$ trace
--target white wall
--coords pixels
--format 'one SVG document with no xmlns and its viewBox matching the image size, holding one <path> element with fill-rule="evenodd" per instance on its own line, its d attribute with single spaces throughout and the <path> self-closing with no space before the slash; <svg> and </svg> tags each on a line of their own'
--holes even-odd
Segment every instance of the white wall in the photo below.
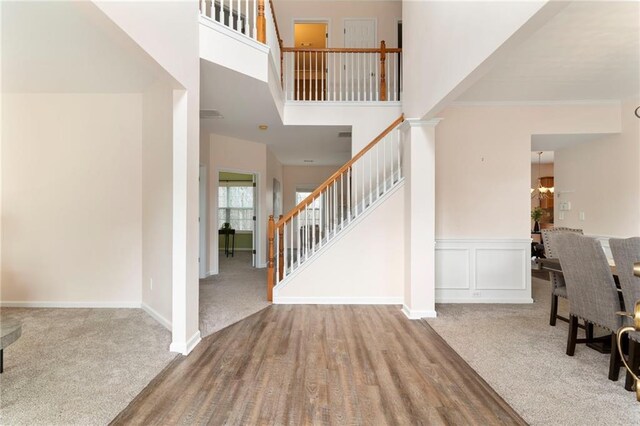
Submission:
<svg viewBox="0 0 640 426">
<path fill-rule="evenodd" d="M 319 105 L 312 103 L 307 104 L 301 103 L 289 104 L 285 106 L 285 114 L 283 122 L 286 125 L 352 125 L 352 156 L 356 154 L 382 132 L 402 114 L 402 106 L 394 101 L 380 104 L 362 103 L 354 103 L 345 105 L 344 103 L 323 103 Z"/>
<path fill-rule="evenodd" d="M 500 106 L 452 107 L 442 111 L 443 120 L 436 129 L 436 302 L 531 302 L 528 262 L 530 248 L 530 231 L 531 135 L 536 134 L 606 133 L 620 131 L 620 106 L 613 104 L 598 105 Z M 560 169 L 556 161 L 555 169 L 556 177 Z"/>
<path fill-rule="evenodd" d="M 403 218 L 404 200 L 404 187 L 401 183 L 389 194 L 388 198 L 367 212 L 340 237 L 312 260 L 306 262 L 291 279 L 274 289 L 274 303 L 324 303 L 401 304 L 403 300 L 404 264 L 404 222 Z"/>
<path fill-rule="evenodd" d="M 556 198 L 554 206 L 555 225 L 582 228 L 585 234 L 607 236 L 627 237 L 640 235 L 640 144 L 640 120 L 634 116 L 633 111 L 638 105 L 638 99 L 623 103 L 621 118 L 621 133 L 588 143 L 555 151 L 555 190 Z M 559 202 L 571 202 L 571 211 L 559 211 Z M 584 220 L 580 219 L 580 212 L 584 212 Z"/>
<path fill-rule="evenodd" d="M 403 49 L 404 113 L 411 118 L 431 117 L 484 74 L 498 57 L 517 47 L 518 43 L 535 31 L 564 6 L 563 2 L 531 1 L 494 2 L 422 1 L 404 0 L 402 4 L 403 36 Z"/>
<path fill-rule="evenodd" d="M 620 131 L 620 107 L 612 104 L 591 106 L 498 106 L 452 107 L 443 111 L 441 115 L 444 119 L 436 129 L 436 238 L 529 238 L 531 163 L 531 134 L 606 133 Z"/>
<path fill-rule="evenodd" d="M 284 208 L 282 195 L 284 182 L 283 173 L 283 166 L 268 147 L 267 149 L 267 161 L 266 184 L 266 200 L 267 216 L 274 214 L 274 211 L 278 210 L 284 214 Z M 273 202 L 274 182 L 274 178 L 279 181 L 281 194 L 280 199 L 280 205 L 276 207 Z M 274 218 L 277 222 L 277 217 Z"/>
<path fill-rule="evenodd" d="M 397 47 L 397 22 L 402 19 L 402 3 L 398 1 L 275 1 L 274 5 L 281 36 L 286 47 L 293 47 L 294 42 L 293 29 L 294 19 L 308 19 L 329 20 L 329 47 L 344 47 L 344 18 L 377 18 L 377 43 L 385 39 L 387 47 Z"/>
<path fill-rule="evenodd" d="M 336 171 L 339 169 L 339 166 L 284 166 L 283 175 L 284 182 L 283 187 L 284 212 L 286 213 L 292 209 L 297 205 L 295 197 L 296 190 L 302 187 L 314 190 L 318 187 Z"/>
<path fill-rule="evenodd" d="M 170 328 L 172 316 L 172 223 L 173 219 L 172 174 L 172 136 L 173 112 L 172 87 L 166 80 L 159 80 L 143 93 L 142 152 L 142 303 L 144 308 L 165 326 Z"/>
<path fill-rule="evenodd" d="M 258 267 L 266 267 L 266 237 L 268 217 L 267 198 L 267 146 L 263 144 L 229 137 L 221 135 L 210 134 L 209 186 L 209 264 L 211 269 L 210 274 L 218 274 L 218 214 L 217 197 L 219 184 L 218 179 L 218 171 L 233 171 L 257 174 L 258 210 L 257 214 L 258 228 L 257 238 L 258 242 L 256 247 Z"/>
<path fill-rule="evenodd" d="M 174 89 L 183 91 L 174 94 L 173 183 L 173 230 L 172 339 L 171 350 L 187 354 L 199 341 L 199 298 L 198 243 L 199 187 L 198 183 L 199 165 L 199 3 L 194 1 L 189 2 L 179 1 L 172 2 L 154 1 L 125 2 L 93 1 L 96 5 L 140 46 L 175 79 Z"/>
<path fill-rule="evenodd" d="M 24 302 L 28 305 L 83 306 L 139 306 L 141 298 L 141 252 L 142 248 L 141 175 L 142 97 L 136 94 L 3 94 L 2 139 L 2 304 Z"/>
</svg>

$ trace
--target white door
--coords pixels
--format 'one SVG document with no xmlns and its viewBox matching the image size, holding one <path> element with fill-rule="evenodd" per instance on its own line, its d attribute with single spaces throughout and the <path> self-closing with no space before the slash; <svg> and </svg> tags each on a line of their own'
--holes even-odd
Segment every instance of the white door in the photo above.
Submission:
<svg viewBox="0 0 640 426">
<path fill-rule="evenodd" d="M 370 54 L 362 54 L 348 53 L 345 58 L 345 76 L 347 93 L 347 99 L 356 101 L 365 100 L 370 100 L 377 84 L 378 55 Z M 372 18 L 363 18 L 361 19 L 344 19 L 344 48 L 377 48 L 376 19 Z"/>
</svg>

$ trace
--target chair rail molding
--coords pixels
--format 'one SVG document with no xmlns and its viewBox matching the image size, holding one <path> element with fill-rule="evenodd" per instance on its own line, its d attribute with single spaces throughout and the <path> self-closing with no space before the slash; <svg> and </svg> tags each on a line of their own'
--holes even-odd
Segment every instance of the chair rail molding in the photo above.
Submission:
<svg viewBox="0 0 640 426">
<path fill-rule="evenodd" d="M 436 274 L 436 303 L 532 303 L 531 280 L 531 243 L 530 239 L 437 239 L 435 252 Z"/>
</svg>

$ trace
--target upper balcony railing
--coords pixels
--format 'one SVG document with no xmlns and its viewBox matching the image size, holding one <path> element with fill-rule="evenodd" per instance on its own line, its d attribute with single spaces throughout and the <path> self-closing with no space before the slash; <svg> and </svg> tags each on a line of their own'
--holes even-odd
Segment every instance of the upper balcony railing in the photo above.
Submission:
<svg viewBox="0 0 640 426">
<path fill-rule="evenodd" d="M 286 100 L 290 101 L 341 102 L 358 102 L 399 101 L 402 90 L 402 67 L 401 48 L 387 48 L 383 40 L 378 48 L 325 48 L 319 49 L 284 47 L 280 34 L 272 0 L 200 0 L 201 14 L 246 36 L 268 45 Z"/>
</svg>

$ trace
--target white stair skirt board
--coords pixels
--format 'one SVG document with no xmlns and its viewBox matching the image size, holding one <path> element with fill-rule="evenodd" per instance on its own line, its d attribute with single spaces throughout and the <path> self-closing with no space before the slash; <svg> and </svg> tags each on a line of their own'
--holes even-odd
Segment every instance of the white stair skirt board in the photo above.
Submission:
<svg viewBox="0 0 640 426">
<path fill-rule="evenodd" d="M 305 261 L 300 263 L 293 272 L 288 275 L 274 287 L 273 300 L 273 304 L 298 303 L 290 301 L 281 301 L 281 298 L 278 296 L 279 290 L 285 287 L 303 270 L 311 264 L 345 235 L 353 229 L 374 210 L 399 189 L 404 187 L 404 178 L 401 178 L 392 188 L 388 188 L 386 192 L 371 204 L 366 210 L 346 224 L 341 232 L 329 241 L 319 248 L 309 257 Z M 364 304 L 367 302 L 360 302 Z"/>
<path fill-rule="evenodd" d="M 141 304 L 141 308 L 149 315 L 163 326 L 170 331 L 172 330 L 172 323 L 158 312 L 154 309 L 145 303 L 144 302 Z"/>
<path fill-rule="evenodd" d="M 200 330 L 199 330 L 186 342 L 172 342 L 169 347 L 170 352 L 176 352 L 186 356 L 194 349 L 201 340 Z"/>
<path fill-rule="evenodd" d="M 274 303 L 281 304 L 333 304 L 337 305 L 354 304 L 377 305 L 401 305 L 403 301 L 403 297 L 279 297 L 276 303 L 275 298 L 274 299 Z"/>
<path fill-rule="evenodd" d="M 406 305 L 403 305 L 401 310 L 409 320 L 417 320 L 423 318 L 437 318 L 437 313 L 433 310 L 413 310 L 409 309 Z"/>
<path fill-rule="evenodd" d="M 25 308 L 112 308 L 125 308 L 130 309 L 132 308 L 137 309 L 141 308 L 140 302 L 75 302 L 53 301 L 0 301 L 0 307 L 10 308 L 8 307 Z"/>
<path fill-rule="evenodd" d="M 435 282 L 435 303 L 532 303 L 531 290 L 531 250 L 530 239 L 436 239 L 435 260 L 436 277 Z"/>
</svg>

